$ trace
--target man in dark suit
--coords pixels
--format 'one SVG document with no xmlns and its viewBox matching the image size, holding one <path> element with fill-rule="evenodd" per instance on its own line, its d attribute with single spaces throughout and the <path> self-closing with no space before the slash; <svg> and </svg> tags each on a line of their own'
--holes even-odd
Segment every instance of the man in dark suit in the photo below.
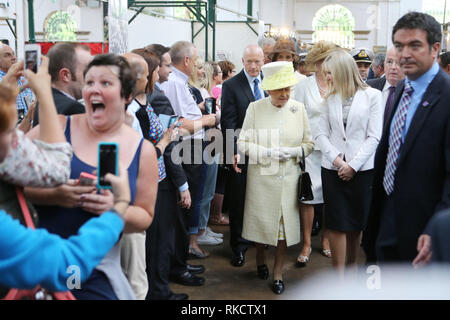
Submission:
<svg viewBox="0 0 450 320">
<path fill-rule="evenodd" d="M 238 136 L 236 130 L 241 129 L 249 103 L 264 97 L 267 94 L 260 88 L 261 80 L 261 68 L 264 62 L 264 54 L 262 49 L 256 45 L 250 45 L 245 48 L 242 60 L 244 68 L 241 72 L 223 83 L 221 105 L 222 109 L 221 118 L 221 127 L 224 139 L 224 150 L 225 160 L 227 164 L 233 164 L 231 169 L 232 173 L 230 180 L 231 187 L 230 188 L 229 216 L 230 220 L 230 244 L 233 254 L 231 263 L 234 267 L 242 266 L 245 262 L 245 253 L 249 246 L 250 242 L 242 238 L 242 231 L 244 208 L 247 166 L 248 160 L 243 164 L 244 157 L 240 157 L 236 144 Z M 228 145 L 232 150 L 227 150 Z"/>
<path fill-rule="evenodd" d="M 449 106 L 450 96 L 450 77 L 440 69 L 437 60 L 442 35 L 440 25 L 431 15 L 415 12 L 410 12 L 402 17 L 393 28 L 393 41 L 401 67 L 407 78 L 397 86 L 394 101 L 394 109 L 390 114 L 375 156 L 373 195 L 371 211 L 363 243 L 368 262 L 410 262 L 424 249 L 423 242 L 425 228 L 435 212 L 450 206 L 450 110 Z"/>
<path fill-rule="evenodd" d="M 84 105 L 76 101 L 82 99 L 82 89 L 84 85 L 84 80 L 83 71 L 89 63 L 91 59 L 90 51 L 89 47 L 75 43 L 58 43 L 51 48 L 47 55 L 49 59 L 49 73 L 51 77 L 52 85 L 52 92 L 56 108 L 58 114 L 70 115 L 74 114 L 85 113 Z M 39 123 L 38 114 L 39 107 L 36 106 L 33 125 L 35 126 Z"/>
<path fill-rule="evenodd" d="M 204 283 L 204 278 L 193 275 L 202 273 L 206 270 L 203 265 L 191 265 L 186 262 L 188 256 L 189 240 L 189 236 L 184 219 L 184 212 L 177 210 L 178 214 L 173 223 L 175 237 L 170 268 L 171 279 L 180 284 L 191 286 L 200 285 Z M 176 115 L 169 100 L 160 88 L 160 84 L 168 80 L 168 76 L 172 72 L 171 65 L 171 58 L 169 52 L 170 48 L 157 44 L 152 44 L 144 48 L 158 56 L 160 63 L 160 67 L 158 72 L 159 80 L 155 85 L 151 94 L 147 94 L 148 103 L 151 105 L 155 113 L 159 116 L 160 114 L 169 115 Z M 164 153 L 165 163 L 167 174 L 172 183 L 171 187 L 177 188 L 179 195 L 179 202 L 180 206 L 190 208 L 192 201 L 186 174 L 182 166 L 173 162 L 171 156 L 176 143 L 172 142 L 166 149 Z"/>
<path fill-rule="evenodd" d="M 404 75 L 401 69 L 398 61 L 396 56 L 395 47 L 388 50 L 384 64 L 385 76 L 379 78 L 367 80 L 367 84 L 374 88 L 379 90 L 382 92 L 384 109 L 383 127 L 386 125 L 388 117 L 393 108 L 394 102 L 395 89 L 397 85 L 400 81 L 404 79 Z"/>
<path fill-rule="evenodd" d="M 423 236 L 420 239 L 418 245 L 422 248 L 417 256 L 413 261 L 413 265 L 417 267 L 427 264 L 430 262 L 437 263 L 450 263 L 450 208 L 434 215 L 428 224 Z"/>
</svg>

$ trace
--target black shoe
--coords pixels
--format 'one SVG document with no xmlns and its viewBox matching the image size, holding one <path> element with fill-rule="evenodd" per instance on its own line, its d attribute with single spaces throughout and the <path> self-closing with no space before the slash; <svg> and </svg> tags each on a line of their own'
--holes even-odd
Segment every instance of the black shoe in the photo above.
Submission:
<svg viewBox="0 0 450 320">
<path fill-rule="evenodd" d="M 233 253 L 233 258 L 232 256 L 231 264 L 235 267 L 240 267 L 244 265 L 245 263 L 245 253 L 243 252 L 239 252 L 237 253 Z"/>
<path fill-rule="evenodd" d="M 265 280 L 267 280 L 269 276 L 269 272 L 268 268 L 266 264 L 262 264 L 264 265 L 257 266 L 257 273 L 259 278 Z"/>
<path fill-rule="evenodd" d="M 275 294 L 279 294 L 283 293 L 285 288 L 282 280 L 274 280 L 272 284 L 272 290 Z"/>
<path fill-rule="evenodd" d="M 202 265 L 195 265 L 187 264 L 187 271 L 191 273 L 192 274 L 200 274 L 205 272 L 205 267 Z"/>
<path fill-rule="evenodd" d="M 169 296 L 167 300 L 188 300 L 188 295 L 183 293 L 178 294 L 174 293 L 170 293 L 172 294 Z"/>
<path fill-rule="evenodd" d="M 311 236 L 317 236 L 319 234 L 320 230 L 318 227 L 313 227 L 311 232 Z"/>
<path fill-rule="evenodd" d="M 187 271 L 182 274 L 174 276 L 171 277 L 173 281 L 179 284 L 187 286 L 202 286 L 206 280 L 202 277 L 198 277 Z"/>
</svg>

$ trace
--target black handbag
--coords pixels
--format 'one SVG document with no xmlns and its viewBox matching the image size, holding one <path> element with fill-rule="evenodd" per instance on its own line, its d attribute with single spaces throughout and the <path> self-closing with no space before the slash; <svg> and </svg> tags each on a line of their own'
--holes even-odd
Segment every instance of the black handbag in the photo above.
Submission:
<svg viewBox="0 0 450 320">
<path fill-rule="evenodd" d="M 313 193 L 312 190 L 312 184 L 311 179 L 309 173 L 305 171 L 305 162 L 304 151 L 302 147 L 302 158 L 299 164 L 301 169 L 301 174 L 299 178 L 298 185 L 298 201 L 302 202 L 306 201 L 310 201 L 314 199 Z"/>
</svg>

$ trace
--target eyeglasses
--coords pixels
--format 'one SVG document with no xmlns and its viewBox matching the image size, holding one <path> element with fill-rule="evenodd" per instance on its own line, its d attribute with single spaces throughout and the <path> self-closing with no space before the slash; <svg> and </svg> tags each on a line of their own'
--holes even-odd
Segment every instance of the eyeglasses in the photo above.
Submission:
<svg viewBox="0 0 450 320">
<path fill-rule="evenodd" d="M 387 60 L 386 63 L 387 66 L 391 66 L 395 65 L 399 66 L 399 63 L 397 61 L 391 60 Z"/>
</svg>

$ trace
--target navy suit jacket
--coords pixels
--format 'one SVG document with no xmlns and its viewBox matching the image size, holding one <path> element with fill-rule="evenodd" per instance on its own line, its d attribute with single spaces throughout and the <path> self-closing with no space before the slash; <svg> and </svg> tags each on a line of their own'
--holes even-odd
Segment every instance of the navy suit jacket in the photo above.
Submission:
<svg viewBox="0 0 450 320">
<path fill-rule="evenodd" d="M 432 251 L 432 261 L 439 263 L 450 263 L 450 209 L 448 209 L 436 214 L 431 220 L 427 228 L 427 234 L 431 235 Z"/>
<path fill-rule="evenodd" d="M 59 114 L 66 115 L 78 114 L 85 113 L 85 109 L 84 105 L 75 100 L 68 97 L 64 94 L 58 90 L 52 87 L 52 94 L 54 101 L 57 113 Z M 39 105 L 37 105 L 35 109 L 34 119 L 33 122 L 33 126 L 39 125 Z"/>
<path fill-rule="evenodd" d="M 237 136 L 234 137 L 234 153 L 225 151 L 225 147 L 227 144 L 227 140 L 232 138 L 226 136 L 226 130 L 229 129 L 237 130 L 242 128 L 248 106 L 251 102 L 255 101 L 252 89 L 249 84 L 243 69 L 240 73 L 225 81 L 222 86 L 221 111 L 221 127 L 224 140 L 224 155 L 227 155 L 226 162 L 228 164 L 233 162 L 232 156 L 237 153 Z M 264 94 L 267 98 L 267 94 L 265 91 Z"/>
<path fill-rule="evenodd" d="M 428 87 L 412 120 L 399 156 L 395 177 L 394 190 L 392 194 L 395 212 L 391 212 L 395 218 L 395 224 L 399 254 L 402 260 L 408 260 L 412 261 L 417 254 L 417 241 L 420 235 L 424 232 L 428 222 L 437 211 L 450 207 L 450 89 L 450 76 L 440 70 Z M 389 143 L 390 125 L 384 128 L 383 134 L 376 152 L 375 159 L 373 189 L 371 210 L 364 238 L 363 244 L 369 263 L 376 260 L 375 246 L 380 226 L 381 214 L 386 195 L 383 186 L 383 180 Z M 393 111 L 389 114 L 388 123 L 392 122 L 395 111 L 400 101 L 404 88 L 404 80 L 396 88 L 395 101 Z"/>
<path fill-rule="evenodd" d="M 368 80 L 367 81 L 366 83 L 373 88 L 377 89 L 381 91 L 382 91 L 386 83 L 386 77 L 382 77 L 380 78 L 376 78 Z"/>
<path fill-rule="evenodd" d="M 155 86 L 153 91 L 150 96 L 148 93 L 147 97 L 148 101 L 154 110 L 156 114 L 160 114 L 173 115 L 175 114 L 170 102 L 170 101 L 164 93 L 159 89 Z"/>
</svg>

